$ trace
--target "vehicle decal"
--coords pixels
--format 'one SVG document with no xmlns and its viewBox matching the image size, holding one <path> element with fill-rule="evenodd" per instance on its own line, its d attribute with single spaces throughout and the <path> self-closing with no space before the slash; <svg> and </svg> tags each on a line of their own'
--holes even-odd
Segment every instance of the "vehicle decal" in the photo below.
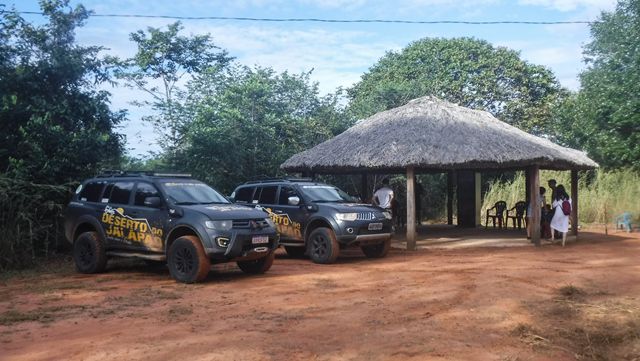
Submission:
<svg viewBox="0 0 640 361">
<path fill-rule="evenodd" d="M 290 238 L 302 239 L 301 224 L 292 220 L 291 219 L 288 214 L 284 213 L 280 214 L 274 213 L 272 209 L 264 207 L 256 206 L 257 209 L 260 209 L 268 213 L 269 216 L 275 224 L 277 230 L 280 234 Z"/>
<path fill-rule="evenodd" d="M 115 208 L 107 205 L 104 210 L 102 215 L 101 220 L 105 228 L 105 233 L 109 239 L 131 245 L 136 244 L 141 244 L 150 250 L 159 251 L 163 251 L 162 240 L 163 230 L 151 226 L 146 218 L 133 218 L 124 214 L 124 208 Z"/>
</svg>

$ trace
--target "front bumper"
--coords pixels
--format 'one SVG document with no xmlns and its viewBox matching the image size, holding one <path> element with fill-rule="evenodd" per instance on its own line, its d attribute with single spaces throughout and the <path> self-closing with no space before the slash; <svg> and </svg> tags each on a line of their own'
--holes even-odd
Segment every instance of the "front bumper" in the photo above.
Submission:
<svg viewBox="0 0 640 361">
<path fill-rule="evenodd" d="M 253 232 L 245 230 L 234 230 L 229 233 L 223 234 L 210 234 L 212 246 L 205 248 L 205 252 L 212 261 L 223 262 L 257 259 L 266 256 L 277 249 L 279 245 L 279 236 L 275 231 L 267 232 Z M 253 236 L 267 236 L 269 241 L 266 243 L 252 244 Z M 218 238 L 228 239 L 228 247 L 222 247 L 216 243 Z"/>
<path fill-rule="evenodd" d="M 336 235 L 338 239 L 339 243 L 350 246 L 353 245 L 364 245 L 381 243 L 391 238 L 392 236 L 392 226 L 390 220 L 382 220 L 384 221 L 352 222 L 341 222 L 339 225 L 340 228 Z M 369 228 L 370 223 L 382 223 L 381 229 L 371 230 Z"/>
</svg>

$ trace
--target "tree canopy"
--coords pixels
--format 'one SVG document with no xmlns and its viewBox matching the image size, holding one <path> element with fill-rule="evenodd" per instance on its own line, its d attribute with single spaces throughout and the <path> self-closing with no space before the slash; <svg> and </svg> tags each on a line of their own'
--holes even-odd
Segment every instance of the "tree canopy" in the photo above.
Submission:
<svg viewBox="0 0 640 361">
<path fill-rule="evenodd" d="M 183 146 L 172 163 L 179 165 L 226 192 L 230 192 L 239 183 L 261 177 L 272 177 L 280 174 L 279 165 L 291 155 L 313 146 L 345 130 L 351 123 L 344 115 L 337 95 L 320 96 L 317 84 L 310 81 L 309 73 L 296 74 L 279 73 L 269 68 L 251 68 L 235 64 L 222 73 L 215 72 L 199 76 L 189 85 L 189 113 L 193 114 L 193 120 L 185 130 Z"/>
<path fill-rule="evenodd" d="M 550 105 L 561 93 L 560 85 L 551 71 L 542 66 L 531 64 L 519 58 L 518 52 L 502 47 L 495 47 L 486 41 L 469 38 L 425 38 L 411 44 L 399 52 L 389 52 L 384 56 L 362 76 L 362 80 L 349 90 L 350 110 L 354 116 L 361 118 L 369 116 L 378 112 L 402 105 L 412 99 L 427 95 L 432 95 L 471 108 L 485 110 L 502 120 L 527 131 L 540 134 L 545 132 L 550 119 Z"/>
<path fill-rule="evenodd" d="M 70 10 L 67 0 L 47 0 L 40 3 L 44 15 L 49 21 L 43 25 L 36 26 L 25 21 L 15 12 L 9 11 L 0 14 L 0 126 L 2 130 L 0 137 L 0 172 L 33 181 L 47 183 L 58 183 L 79 179 L 94 173 L 98 167 L 118 161 L 123 151 L 123 138 L 113 130 L 125 117 L 124 113 L 110 110 L 108 93 L 97 88 L 98 84 L 108 80 L 105 62 L 97 56 L 101 47 L 85 47 L 75 44 L 75 29 L 83 24 L 89 13 L 82 5 Z"/>
<path fill-rule="evenodd" d="M 585 60 L 588 67 L 581 75 L 581 88 L 579 92 L 561 104 L 558 110 L 558 135 L 560 140 L 567 145 L 586 148 L 591 156 L 604 167 L 615 168 L 631 166 L 640 170 L 640 91 L 640 49 L 638 45 L 640 38 L 640 0 L 620 0 L 614 12 L 603 13 L 598 21 L 591 25 L 592 40 L 584 49 Z"/>
<path fill-rule="evenodd" d="M 157 113 L 147 116 L 143 120 L 150 121 L 161 136 L 160 144 L 166 153 L 174 152 L 176 148 L 180 146 L 182 140 L 183 128 L 187 126 L 190 117 L 184 113 L 185 94 L 180 86 L 180 82 L 188 82 L 193 75 L 215 72 L 221 71 L 232 59 L 227 52 L 216 46 L 209 35 L 197 35 L 185 36 L 180 34 L 183 27 L 179 21 L 167 26 L 166 30 L 148 26 L 147 31 L 139 30 L 130 34 L 130 38 L 137 46 L 137 53 L 132 57 L 125 60 L 115 59 L 119 63 L 115 73 L 120 79 L 124 79 L 127 85 L 144 91 L 150 96 L 150 100 L 136 101 L 133 105 L 148 106 Z"/>
</svg>

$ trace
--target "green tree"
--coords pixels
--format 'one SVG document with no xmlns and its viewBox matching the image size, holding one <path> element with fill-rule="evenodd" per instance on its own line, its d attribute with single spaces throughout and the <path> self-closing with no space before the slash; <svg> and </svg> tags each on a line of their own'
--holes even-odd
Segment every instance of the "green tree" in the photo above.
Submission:
<svg viewBox="0 0 640 361">
<path fill-rule="evenodd" d="M 317 84 L 310 81 L 309 73 L 294 75 L 287 72 L 278 73 L 269 68 L 252 69 L 244 66 L 235 65 L 221 73 L 203 74 L 189 85 L 189 94 L 195 94 L 188 106 L 195 117 L 184 135 L 185 145 L 174 162 L 226 192 L 230 192 L 234 186 L 247 180 L 280 175 L 279 165 L 293 154 L 313 146 L 345 130 L 351 123 L 344 115 L 339 96 L 335 94 L 320 97 Z"/>
<path fill-rule="evenodd" d="M 134 105 L 151 107 L 157 114 L 145 116 L 144 120 L 151 122 L 162 137 L 160 143 L 165 152 L 172 153 L 179 147 L 182 141 L 181 137 L 191 118 L 184 106 L 185 94 L 180 86 L 181 82 L 188 81 L 191 75 L 207 72 L 217 72 L 224 68 L 232 59 L 225 50 L 222 50 L 213 43 L 209 35 L 180 36 L 180 32 L 183 28 L 179 21 L 169 25 L 166 30 L 151 27 L 147 27 L 147 32 L 140 30 L 130 35 L 130 39 L 137 45 L 137 53 L 131 58 L 122 61 L 118 60 L 119 66 L 116 71 L 117 78 L 124 79 L 128 86 L 143 90 L 150 96 L 150 100 L 135 101 Z"/>
<path fill-rule="evenodd" d="M 614 12 L 602 13 L 599 21 L 591 25 L 591 34 L 593 39 L 584 49 L 585 60 L 588 67 L 581 75 L 581 90 L 561 105 L 558 109 L 557 126 L 560 139 L 569 146 L 584 147 L 594 159 L 607 168 L 633 167 L 640 170 L 640 48 L 637 43 L 640 38 L 640 0 L 620 0 Z"/>
<path fill-rule="evenodd" d="M 108 80 L 105 61 L 97 57 L 101 47 L 85 47 L 75 44 L 75 29 L 83 24 L 90 13 L 81 5 L 70 10 L 68 0 L 42 0 L 40 5 L 48 22 L 40 26 L 28 23 L 13 10 L 0 14 L 0 126 L 2 130 L 0 137 L 0 171 L 12 176 L 43 183 L 58 183 L 77 180 L 94 173 L 99 167 L 118 161 L 123 149 L 123 138 L 113 130 L 125 117 L 124 112 L 112 112 L 109 108 L 109 93 L 97 89 L 97 85 Z"/>
<path fill-rule="evenodd" d="M 545 133 L 550 117 L 550 105 L 560 93 L 561 87 L 551 71 L 542 66 L 534 65 L 520 59 L 518 52 L 502 47 L 495 47 L 486 41 L 469 38 L 444 39 L 440 38 L 425 38 L 411 44 L 399 52 L 389 52 L 376 63 L 348 93 L 351 100 L 350 111 L 358 118 L 366 117 L 378 112 L 402 105 L 412 99 L 427 95 L 432 95 L 471 108 L 485 110 L 502 120 L 527 131 L 538 133 Z"/>
</svg>

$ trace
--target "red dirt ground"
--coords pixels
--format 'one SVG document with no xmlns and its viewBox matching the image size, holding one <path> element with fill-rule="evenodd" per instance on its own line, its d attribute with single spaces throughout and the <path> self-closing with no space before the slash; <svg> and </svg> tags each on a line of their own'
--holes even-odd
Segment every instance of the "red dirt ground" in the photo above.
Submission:
<svg viewBox="0 0 640 361">
<path fill-rule="evenodd" d="M 336 265 L 321 265 L 280 254 L 272 269 L 263 276 L 246 276 L 233 264 L 215 266 L 205 283 L 184 286 L 171 280 L 165 267 L 143 267 L 139 262 L 123 261 L 111 263 L 107 274 L 79 276 L 68 264 L 52 273 L 29 273 L 5 278 L 0 283 L 0 360 L 448 360 L 640 360 L 640 239 L 637 234 L 617 233 L 607 236 L 596 231 L 581 233 L 581 239 L 563 248 L 553 244 L 541 247 L 485 248 L 407 252 L 393 250 L 387 258 L 374 260 L 364 258 L 358 250 L 345 252 Z"/>
</svg>

